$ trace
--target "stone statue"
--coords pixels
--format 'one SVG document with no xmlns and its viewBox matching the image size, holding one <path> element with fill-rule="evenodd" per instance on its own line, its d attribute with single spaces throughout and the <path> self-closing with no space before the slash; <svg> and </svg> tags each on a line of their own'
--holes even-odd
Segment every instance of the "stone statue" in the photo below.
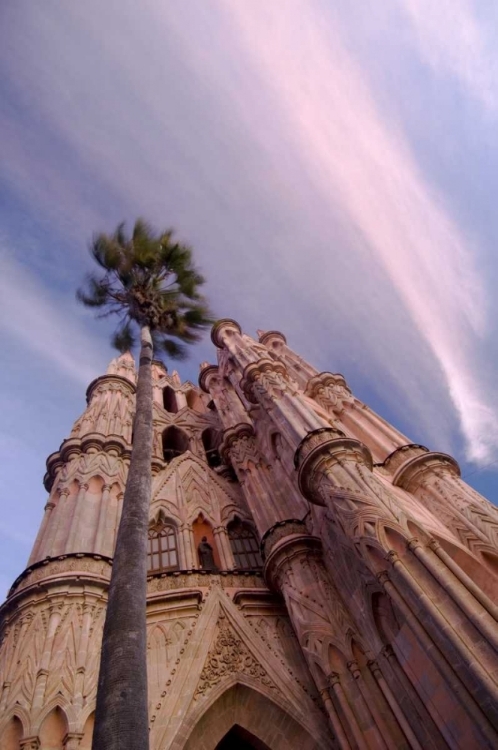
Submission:
<svg viewBox="0 0 498 750">
<path fill-rule="evenodd" d="M 207 540 L 205 535 L 198 546 L 198 552 L 200 564 L 200 568 L 205 570 L 212 571 L 217 571 L 218 569 L 214 561 L 213 549 Z"/>
</svg>

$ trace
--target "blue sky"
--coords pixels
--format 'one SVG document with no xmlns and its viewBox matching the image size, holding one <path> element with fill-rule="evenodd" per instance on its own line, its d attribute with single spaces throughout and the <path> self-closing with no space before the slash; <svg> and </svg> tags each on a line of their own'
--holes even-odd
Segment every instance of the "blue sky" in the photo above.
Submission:
<svg viewBox="0 0 498 750">
<path fill-rule="evenodd" d="M 496 501 L 498 490 L 498 327 L 497 188 L 498 52 L 495 44 L 498 6 L 481 0 L 390 0 L 366 5 L 362 0 L 265 0 L 101 1 L 5 0 L 0 10 L 0 328 L 3 358 L 0 371 L 1 445 L 0 589 L 4 591 L 24 567 L 47 499 L 41 483 L 46 456 L 56 450 L 83 409 L 86 384 L 103 371 L 113 354 L 108 344 L 110 325 L 97 322 L 75 303 L 74 292 L 91 263 L 86 249 L 92 234 L 143 215 L 159 228 L 174 226 L 181 238 L 191 243 L 208 280 L 207 291 L 217 315 L 236 318 L 247 332 L 277 328 L 286 333 L 291 346 L 321 370 L 342 371 L 357 395 L 419 443 L 455 454 L 471 484 Z M 198 362 L 215 358 L 207 340 L 178 368 L 185 379 L 197 380 Z"/>
</svg>

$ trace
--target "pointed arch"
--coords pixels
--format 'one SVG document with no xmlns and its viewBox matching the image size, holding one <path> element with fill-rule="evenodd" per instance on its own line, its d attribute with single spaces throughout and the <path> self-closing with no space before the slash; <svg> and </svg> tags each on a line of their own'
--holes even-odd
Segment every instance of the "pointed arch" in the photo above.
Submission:
<svg viewBox="0 0 498 750">
<path fill-rule="evenodd" d="M 208 465 L 212 468 L 219 466 L 222 462 L 218 448 L 221 438 L 220 433 L 212 427 L 207 427 L 202 433 L 202 441 Z"/>
<path fill-rule="evenodd" d="M 163 458 L 165 462 L 170 462 L 171 460 L 187 451 L 189 447 L 189 439 L 187 434 L 182 430 L 174 425 L 172 425 L 165 429 L 162 437 L 163 453 Z"/>
<path fill-rule="evenodd" d="M 7 722 L 0 733 L 0 747 L 4 750 L 19 750 L 20 746 L 20 741 L 24 734 L 24 730 L 23 725 L 19 717 L 15 713 Z"/>
<path fill-rule="evenodd" d="M 273 750 L 295 750 L 296 746 L 304 750 L 325 750 L 333 747 L 331 739 L 322 736 L 313 736 L 308 728 L 300 722 L 294 711 L 291 715 L 274 696 L 270 696 L 241 682 L 236 682 L 221 692 L 217 691 L 207 707 L 200 707 L 189 716 L 184 724 L 186 728 L 191 730 L 186 740 L 178 736 L 172 745 L 171 750 L 225 750 L 219 744 L 236 727 L 238 736 L 253 743 L 246 746 L 255 750 L 262 750 L 267 747 Z"/>
<path fill-rule="evenodd" d="M 156 520 L 149 525 L 148 536 L 148 548 L 147 553 L 148 561 L 147 565 L 148 573 L 156 573 L 166 571 L 179 570 L 179 564 L 177 538 L 177 525 L 165 519 L 163 515 L 159 512 Z"/>
<path fill-rule="evenodd" d="M 228 535 L 237 570 L 256 570 L 262 568 L 263 564 L 260 552 L 260 545 L 254 529 L 248 522 L 244 522 L 236 515 L 232 521 L 227 526 Z"/>
<path fill-rule="evenodd" d="M 494 568 L 490 565 L 491 559 L 488 553 L 481 553 L 480 559 L 472 554 L 467 550 L 455 544 L 444 537 L 434 534 L 433 536 L 444 551 L 477 586 L 488 596 L 494 601 L 498 591 L 498 558 L 494 555 Z M 487 554 L 488 558 L 483 557 Z"/>
<path fill-rule="evenodd" d="M 221 563 L 219 553 L 212 526 L 210 522 L 201 511 L 192 524 L 194 539 L 195 550 L 198 562 L 198 567 L 207 569 L 201 558 L 199 547 L 205 541 L 211 546 L 212 550 L 215 568 L 221 569 Z"/>
<path fill-rule="evenodd" d="M 166 411 L 170 413 L 176 414 L 178 411 L 178 406 L 175 392 L 170 385 L 166 385 L 166 386 L 163 390 L 163 406 Z"/>
<path fill-rule="evenodd" d="M 40 729 L 38 734 L 41 747 L 53 750 L 63 750 L 64 746 L 64 738 L 68 732 L 69 726 L 65 712 L 57 705 L 46 714 L 41 724 Z"/>
<path fill-rule="evenodd" d="M 84 724 L 83 729 L 83 736 L 80 741 L 78 748 L 78 750 L 91 750 L 94 727 L 95 715 L 93 711 L 87 718 Z"/>
</svg>

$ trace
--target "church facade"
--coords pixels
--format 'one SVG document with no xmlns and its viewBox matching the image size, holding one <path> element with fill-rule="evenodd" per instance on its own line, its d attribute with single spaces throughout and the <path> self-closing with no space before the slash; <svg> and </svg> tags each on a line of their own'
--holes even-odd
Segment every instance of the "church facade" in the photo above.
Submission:
<svg viewBox="0 0 498 750">
<path fill-rule="evenodd" d="M 154 362 L 154 448 L 148 567 L 148 671 L 151 750 L 323 750 L 498 748 L 498 509 L 463 482 L 455 459 L 413 443 L 353 395 L 342 375 L 317 371 L 289 348 L 283 333 L 258 331 L 258 339 L 245 335 L 235 321 L 223 319 L 212 330 L 218 364 L 202 364 L 198 387 Z M 0 611 L 0 750 L 88 750 L 91 746 L 100 645 L 114 545 L 131 448 L 136 370 L 130 354 L 118 357 L 87 389 L 87 408 L 61 446 L 47 461 L 45 514 L 27 566 L 14 583 Z"/>
</svg>

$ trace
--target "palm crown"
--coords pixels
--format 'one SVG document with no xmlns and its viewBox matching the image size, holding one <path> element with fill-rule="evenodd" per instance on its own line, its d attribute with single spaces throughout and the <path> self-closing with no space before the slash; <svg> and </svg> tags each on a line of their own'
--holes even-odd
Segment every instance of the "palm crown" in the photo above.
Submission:
<svg viewBox="0 0 498 750">
<path fill-rule="evenodd" d="M 157 235 L 144 220 L 140 219 L 135 223 L 131 237 L 125 233 L 124 223 L 120 224 L 112 235 L 101 233 L 95 236 L 90 247 L 92 255 L 105 272 L 102 276 L 91 274 L 87 277 L 86 286 L 78 290 L 77 296 L 86 306 L 104 309 L 98 317 L 106 317 L 115 314 L 120 316 L 120 323 L 113 337 L 113 344 L 121 351 L 126 351 L 134 345 L 136 328 L 146 326 L 150 329 L 156 356 L 161 351 L 175 358 L 184 358 L 186 349 L 180 342 L 193 343 L 200 339 L 200 331 L 213 322 L 207 303 L 198 290 L 205 280 L 193 264 L 191 247 L 174 240 L 172 230 L 167 230 Z"/>
</svg>

